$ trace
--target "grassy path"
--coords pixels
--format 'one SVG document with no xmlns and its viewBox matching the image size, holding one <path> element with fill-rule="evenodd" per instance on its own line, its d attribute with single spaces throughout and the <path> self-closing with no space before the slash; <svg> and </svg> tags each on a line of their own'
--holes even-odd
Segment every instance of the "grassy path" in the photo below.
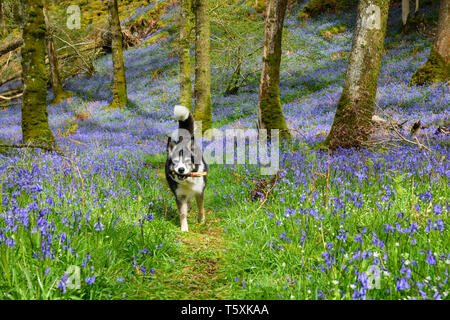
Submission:
<svg viewBox="0 0 450 320">
<path fill-rule="evenodd" d="M 193 206 L 188 215 L 189 231 L 185 233 L 179 232 L 179 241 L 181 245 L 181 252 L 177 261 L 177 268 L 169 271 L 155 274 L 151 296 L 155 295 L 159 299 L 231 299 L 231 287 L 225 276 L 224 270 L 225 262 L 225 255 L 229 246 L 226 239 L 223 234 L 224 230 L 221 224 L 220 212 L 214 212 L 210 209 L 214 207 L 209 196 L 205 198 L 206 220 L 206 224 L 198 224 L 196 220 L 197 210 L 194 200 Z M 164 174 L 164 168 L 158 168 L 158 175 L 167 192 L 167 199 L 174 203 L 173 197 L 167 185 Z M 172 219 L 177 229 L 179 227 L 179 219 L 177 216 Z"/>
</svg>

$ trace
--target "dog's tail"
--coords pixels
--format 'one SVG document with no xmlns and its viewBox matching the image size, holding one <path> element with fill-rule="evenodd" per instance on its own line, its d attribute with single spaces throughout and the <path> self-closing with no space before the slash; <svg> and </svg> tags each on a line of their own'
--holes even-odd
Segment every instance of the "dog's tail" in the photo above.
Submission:
<svg viewBox="0 0 450 320">
<path fill-rule="evenodd" d="M 189 110 L 189 109 L 184 106 L 178 105 L 177 104 L 174 108 L 174 115 L 175 119 L 179 121 L 179 129 L 183 129 L 188 130 L 191 135 L 195 134 L 194 133 L 194 120 L 193 116 Z"/>
</svg>

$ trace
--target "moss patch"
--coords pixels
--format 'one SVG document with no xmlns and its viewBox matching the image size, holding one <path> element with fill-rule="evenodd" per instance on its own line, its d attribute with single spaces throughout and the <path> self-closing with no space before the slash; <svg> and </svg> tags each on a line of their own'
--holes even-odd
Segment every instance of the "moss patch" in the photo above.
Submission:
<svg viewBox="0 0 450 320">
<path fill-rule="evenodd" d="M 307 3 L 302 9 L 298 16 L 299 19 L 302 19 L 317 16 L 323 13 L 336 13 L 348 8 L 352 7 L 352 6 L 356 8 L 357 2 L 356 0 L 312 0 Z"/>
<path fill-rule="evenodd" d="M 345 32 L 347 29 L 347 28 L 344 24 L 338 23 L 338 24 L 331 26 L 325 28 L 319 31 L 320 36 L 327 38 L 330 38 L 334 36 L 335 35 Z"/>
<path fill-rule="evenodd" d="M 446 63 L 440 54 L 436 51 L 432 49 L 429 57 L 426 63 L 420 68 L 415 72 L 410 81 L 410 85 L 422 85 L 428 83 L 434 83 L 439 82 L 446 81 L 450 79 L 450 63 Z"/>
</svg>

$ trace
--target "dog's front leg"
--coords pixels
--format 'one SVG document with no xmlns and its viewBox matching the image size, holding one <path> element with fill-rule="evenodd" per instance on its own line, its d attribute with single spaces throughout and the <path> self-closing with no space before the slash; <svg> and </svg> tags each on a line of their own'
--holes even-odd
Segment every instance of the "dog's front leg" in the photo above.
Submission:
<svg viewBox="0 0 450 320">
<path fill-rule="evenodd" d="M 200 223 L 204 223 L 205 221 L 205 214 L 203 202 L 204 193 L 200 193 L 202 194 L 196 196 L 196 200 L 198 212 L 198 222 Z"/>
<path fill-rule="evenodd" d="M 179 200 L 177 200 L 177 204 L 179 212 L 180 218 L 181 231 L 188 231 L 187 215 L 188 213 L 188 203 L 186 197 L 183 197 Z"/>
</svg>

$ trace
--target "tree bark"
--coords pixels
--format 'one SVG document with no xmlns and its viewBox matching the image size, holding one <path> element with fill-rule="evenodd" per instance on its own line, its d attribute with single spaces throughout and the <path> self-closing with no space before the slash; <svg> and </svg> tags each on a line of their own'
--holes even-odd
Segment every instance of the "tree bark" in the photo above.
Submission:
<svg viewBox="0 0 450 320">
<path fill-rule="evenodd" d="M 282 35 L 283 25 L 287 4 L 287 0 L 269 0 L 266 7 L 266 14 L 264 34 L 263 61 L 262 72 L 260 81 L 258 105 L 258 124 L 260 129 L 267 129 L 269 134 L 271 129 L 279 129 L 283 140 L 290 137 L 283 114 L 281 106 L 279 87 Z"/>
<path fill-rule="evenodd" d="M 109 108 L 122 108 L 127 104 L 128 100 L 127 96 L 126 79 L 125 68 L 123 58 L 122 35 L 119 17 L 118 10 L 117 0 L 109 0 L 108 4 L 109 10 L 109 17 L 110 29 L 112 36 L 112 56 L 114 73 L 113 88 L 113 100 Z"/>
<path fill-rule="evenodd" d="M 210 25 L 208 0 L 194 0 L 194 10 L 196 23 L 195 28 L 196 39 L 195 44 L 195 79 L 194 88 L 195 104 L 194 117 L 196 121 L 202 121 L 202 133 L 211 128 L 212 124 L 211 85 L 210 56 Z"/>
<path fill-rule="evenodd" d="M 179 25 L 179 41 L 180 85 L 180 89 L 179 104 L 184 106 L 191 110 L 192 106 L 192 89 L 191 74 L 190 51 L 190 38 L 191 26 L 190 22 L 189 15 L 191 11 L 191 0 L 180 0 Z"/>
<path fill-rule="evenodd" d="M 0 0 L 0 35 L 2 35 L 2 37 L 6 37 L 6 26 L 4 12 L 3 0 Z"/>
<path fill-rule="evenodd" d="M 47 89 L 47 76 L 45 64 L 45 54 L 46 52 L 45 39 L 46 32 L 43 11 L 43 4 L 42 0 L 28 0 L 25 4 L 25 19 L 23 27 L 23 44 L 21 52 L 22 56 L 22 81 L 24 86 L 22 108 L 22 131 L 24 143 L 38 143 L 52 145 L 55 140 L 49 126 L 46 99 Z"/>
<path fill-rule="evenodd" d="M 410 7 L 409 0 L 402 0 L 402 21 L 403 25 L 406 25 L 410 11 Z"/>
<path fill-rule="evenodd" d="M 410 85 L 421 85 L 425 83 L 447 81 L 450 77 L 450 0 L 441 0 L 440 5 L 437 29 L 437 31 L 429 57 L 426 63 L 416 71 L 411 80 Z"/>
<path fill-rule="evenodd" d="M 44 15 L 47 32 L 46 35 L 46 40 L 47 52 L 49 61 L 50 77 L 51 83 L 53 88 L 54 96 L 52 103 L 56 104 L 67 98 L 72 96 L 72 93 L 64 90 L 62 84 L 60 76 L 58 61 L 55 47 L 53 39 L 53 31 L 49 19 L 47 7 L 48 5 L 47 0 L 44 0 Z"/>
<path fill-rule="evenodd" d="M 353 36 L 351 52 L 345 78 L 343 91 L 339 100 L 333 124 L 330 132 L 323 144 L 333 149 L 340 147 L 344 148 L 359 147 L 369 137 L 371 130 L 371 119 L 374 111 L 381 60 L 384 49 L 384 42 L 389 5 L 389 0 L 361 0 L 358 7 L 357 25 Z"/>
</svg>

